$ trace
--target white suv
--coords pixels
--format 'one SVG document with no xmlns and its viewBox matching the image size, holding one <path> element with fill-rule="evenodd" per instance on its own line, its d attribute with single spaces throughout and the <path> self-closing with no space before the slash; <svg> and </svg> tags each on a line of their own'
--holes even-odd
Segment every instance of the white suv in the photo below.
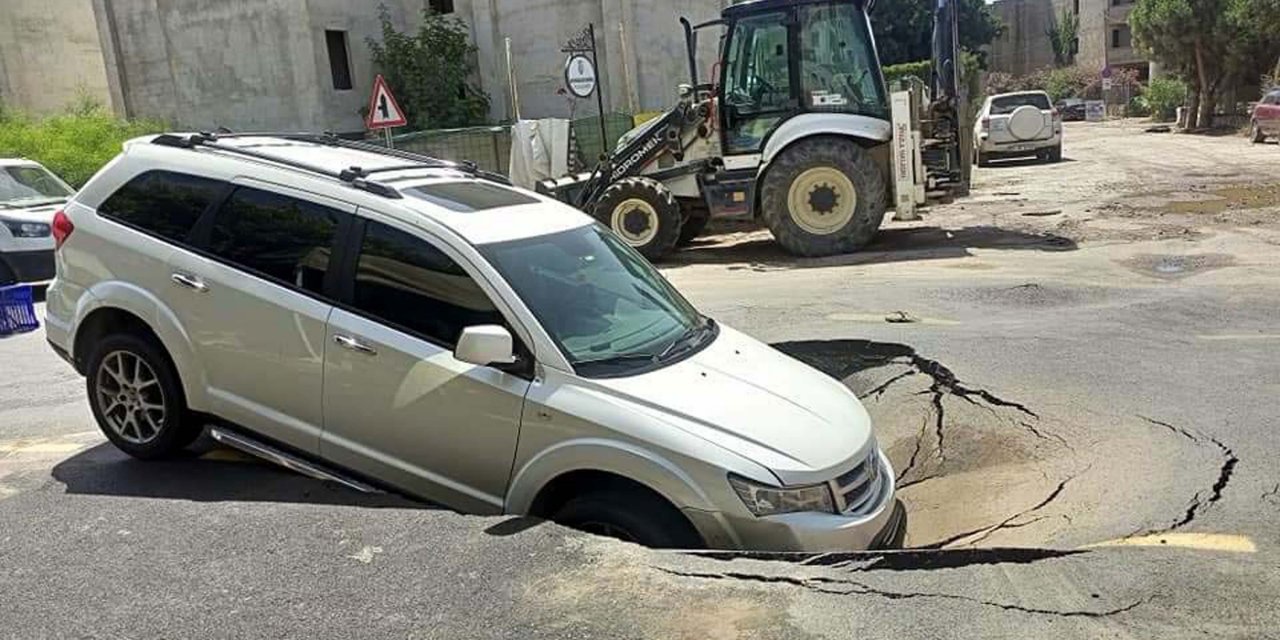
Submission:
<svg viewBox="0 0 1280 640">
<path fill-rule="evenodd" d="M 167 456 L 186 446 L 209 424 L 216 438 L 301 470 L 353 486 L 387 488 L 475 514 L 529 514 L 654 546 L 806 550 L 856 549 L 897 543 L 905 525 L 892 471 L 858 399 L 843 384 L 699 314 L 650 264 L 586 215 L 467 167 L 326 136 L 219 136 L 162 135 L 133 141 L 58 214 L 58 275 L 47 296 L 49 342 L 84 375 L 95 419 L 115 446 L 140 459 Z"/>
<path fill-rule="evenodd" d="M 1049 162 L 1059 162 L 1062 158 L 1063 127 L 1061 114 L 1051 105 L 1049 95 L 1042 90 L 994 95 L 986 99 L 978 115 L 974 133 L 974 162 L 981 167 L 987 167 L 991 159 L 1025 156 L 1034 156 Z"/>
</svg>

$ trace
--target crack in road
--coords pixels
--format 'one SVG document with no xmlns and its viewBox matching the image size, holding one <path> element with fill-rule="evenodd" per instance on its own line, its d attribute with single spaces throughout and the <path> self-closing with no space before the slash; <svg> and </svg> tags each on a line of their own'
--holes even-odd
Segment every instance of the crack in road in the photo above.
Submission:
<svg viewBox="0 0 1280 640">
<path fill-rule="evenodd" d="M 1197 491 L 1189 502 L 1186 512 L 1169 527 L 1148 533 L 1156 533 L 1177 530 L 1189 524 L 1196 519 L 1200 512 L 1219 501 L 1229 483 L 1240 460 L 1233 450 L 1217 438 L 1145 416 L 1139 415 L 1141 419 L 1153 425 L 1161 427 L 1186 438 L 1199 446 L 1212 446 L 1218 449 L 1223 459 L 1217 478 L 1205 497 L 1205 490 Z"/>
<path fill-rule="evenodd" d="M 749 560 L 838 568 L 848 572 L 919 571 L 960 568 L 974 566 L 1021 565 L 1091 553 L 1081 549 L 1069 550 L 1031 547 L 998 547 L 990 548 L 939 549 L 935 550 L 909 549 L 886 551 L 796 552 L 736 551 L 688 551 L 688 555 L 720 561 Z"/>
<path fill-rule="evenodd" d="M 1152 596 L 1112 609 L 1096 611 L 1086 610 L 1054 610 L 986 600 L 958 594 L 915 591 L 896 591 L 877 588 L 858 581 L 817 576 L 804 578 L 787 576 L 775 576 L 738 572 L 707 573 L 682 571 L 652 565 L 655 570 L 679 577 L 696 579 L 740 581 L 792 586 L 829 595 L 848 596 L 869 595 L 891 600 L 925 598 L 949 600 L 1021 613 L 1062 617 L 1102 618 L 1123 614 L 1151 601 Z"/>
<path fill-rule="evenodd" d="M 918 549 L 939 549 L 976 535 L 982 536 L 978 539 L 969 543 L 974 544 L 989 537 L 997 531 L 1013 528 L 1024 527 L 1044 518 L 1038 518 L 1028 522 L 1014 523 L 1018 519 L 1036 512 L 1044 508 L 1059 498 L 1070 482 L 1089 470 L 1087 469 L 1083 473 L 1070 476 L 1059 483 L 1047 497 L 1033 507 L 1017 513 L 996 524 L 960 533 L 931 544 L 919 546 Z"/>
<path fill-rule="evenodd" d="M 1260 496 L 1260 499 L 1265 502 L 1280 503 L 1280 482 L 1271 489 Z"/>
</svg>

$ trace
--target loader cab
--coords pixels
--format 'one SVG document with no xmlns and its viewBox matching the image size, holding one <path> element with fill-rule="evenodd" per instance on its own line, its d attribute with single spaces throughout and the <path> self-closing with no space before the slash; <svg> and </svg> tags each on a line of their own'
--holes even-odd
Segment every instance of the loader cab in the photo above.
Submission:
<svg viewBox="0 0 1280 640">
<path fill-rule="evenodd" d="M 757 0 L 729 6 L 716 23 L 724 27 L 717 86 L 722 143 L 725 157 L 759 154 L 770 136 L 786 120 L 804 113 L 854 114 L 889 121 L 888 100 L 864 0 Z"/>
</svg>

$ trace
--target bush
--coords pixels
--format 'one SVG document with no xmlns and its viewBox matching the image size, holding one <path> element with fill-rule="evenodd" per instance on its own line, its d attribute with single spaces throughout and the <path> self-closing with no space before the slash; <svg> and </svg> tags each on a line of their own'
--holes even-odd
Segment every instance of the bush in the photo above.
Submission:
<svg viewBox="0 0 1280 640">
<path fill-rule="evenodd" d="M 887 66 L 883 68 L 886 83 L 892 91 L 896 89 L 895 82 L 913 76 L 929 84 L 932 72 L 932 63 L 928 60 L 920 61 Z"/>
<path fill-rule="evenodd" d="M 367 39 L 375 65 L 381 70 L 403 109 L 412 128 L 425 130 L 462 127 L 486 123 L 490 105 L 490 97 L 471 80 L 475 73 L 474 62 L 477 49 L 472 45 L 468 28 L 460 19 L 435 13 L 430 7 L 424 7 L 417 34 L 405 34 L 396 29 L 387 6 L 383 4 L 379 8 L 383 40 Z"/>
<path fill-rule="evenodd" d="M 1144 95 L 1151 108 L 1152 114 L 1155 118 L 1161 121 L 1170 121 L 1175 117 L 1177 107 L 1184 105 L 1188 94 L 1188 88 L 1185 82 L 1175 78 L 1159 78 L 1150 81 Z"/>
<path fill-rule="evenodd" d="M 1126 115 L 1130 117 L 1145 117 L 1151 115 L 1151 107 L 1149 101 L 1145 96 L 1139 95 L 1132 98 L 1129 103 Z"/>
<path fill-rule="evenodd" d="M 79 188 L 104 165 L 121 152 L 124 140 L 162 131 L 165 127 L 163 122 L 152 120 L 124 121 L 116 118 L 101 105 L 78 101 L 66 113 L 43 119 L 39 119 L 14 111 L 0 110 L 0 157 L 23 157 L 40 162 L 73 186 Z"/>
</svg>

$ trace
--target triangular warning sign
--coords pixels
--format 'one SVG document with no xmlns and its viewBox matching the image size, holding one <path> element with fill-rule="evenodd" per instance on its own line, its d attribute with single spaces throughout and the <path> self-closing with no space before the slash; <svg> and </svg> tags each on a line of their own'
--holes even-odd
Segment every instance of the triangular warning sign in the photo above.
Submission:
<svg viewBox="0 0 1280 640">
<path fill-rule="evenodd" d="M 406 126 L 407 122 L 403 111 L 398 104 L 381 74 L 378 74 L 375 80 L 366 122 L 368 129 L 380 129 Z"/>
</svg>

